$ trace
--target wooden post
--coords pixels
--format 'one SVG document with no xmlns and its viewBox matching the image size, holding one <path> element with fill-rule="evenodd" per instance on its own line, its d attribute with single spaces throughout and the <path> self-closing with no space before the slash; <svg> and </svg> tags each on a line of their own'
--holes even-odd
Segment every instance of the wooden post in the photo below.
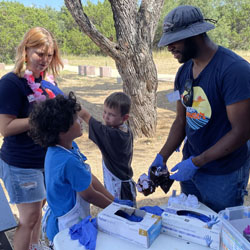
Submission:
<svg viewBox="0 0 250 250">
<path fill-rule="evenodd" d="M 79 65 L 78 68 L 78 74 L 80 75 L 84 75 L 84 66 L 83 65 Z"/>
<path fill-rule="evenodd" d="M 112 75 L 112 68 L 108 66 L 103 66 L 101 67 L 100 68 L 100 77 L 111 77 Z"/>
<path fill-rule="evenodd" d="M 95 76 L 96 75 L 95 70 L 95 66 L 84 66 L 84 75 L 87 76 Z"/>
</svg>

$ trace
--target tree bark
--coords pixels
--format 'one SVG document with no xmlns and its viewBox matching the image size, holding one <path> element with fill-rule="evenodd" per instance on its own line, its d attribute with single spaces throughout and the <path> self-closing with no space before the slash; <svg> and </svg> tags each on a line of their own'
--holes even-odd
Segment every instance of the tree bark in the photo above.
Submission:
<svg viewBox="0 0 250 250">
<path fill-rule="evenodd" d="M 90 37 L 94 43 L 98 46 L 107 54 L 115 60 L 118 71 L 122 78 L 123 82 L 123 90 L 131 97 L 132 103 L 130 118 L 129 123 L 135 137 L 142 137 L 143 135 L 149 137 L 153 136 L 155 132 L 157 118 L 156 93 L 158 84 L 157 71 L 153 60 L 152 51 L 152 46 L 155 32 L 164 0 L 142 0 L 138 10 L 137 0 L 109 0 L 112 9 L 116 33 L 117 43 L 111 41 L 100 33 L 91 22 L 85 13 L 82 7 L 81 0 L 65 0 L 65 4 L 82 31 Z"/>
</svg>

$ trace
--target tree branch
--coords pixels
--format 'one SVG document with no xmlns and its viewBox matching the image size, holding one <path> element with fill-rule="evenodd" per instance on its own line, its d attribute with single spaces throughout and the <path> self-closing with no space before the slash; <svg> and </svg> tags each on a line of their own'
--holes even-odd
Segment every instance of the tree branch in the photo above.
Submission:
<svg viewBox="0 0 250 250">
<path fill-rule="evenodd" d="M 79 25 L 80 29 L 90 37 L 90 39 L 106 53 L 110 56 L 115 60 L 119 59 L 120 55 L 118 50 L 117 52 L 117 44 L 111 41 L 96 29 L 95 25 L 90 21 L 88 17 L 85 13 L 82 6 L 81 0 L 64 0 L 65 4 L 68 9 L 78 25 Z"/>
<path fill-rule="evenodd" d="M 119 47 L 123 50 L 128 51 L 128 46 L 131 50 L 133 48 L 137 31 L 135 28 L 137 26 L 135 25 L 137 12 L 137 0 L 109 0 L 112 9 L 115 28 L 116 30 L 116 36 Z"/>
<path fill-rule="evenodd" d="M 153 44 L 153 41 L 155 33 L 160 16 L 160 12 L 164 3 L 164 0 L 142 0 L 141 5 L 138 12 L 138 18 L 141 19 L 140 24 L 138 28 L 138 33 L 144 34 L 144 37 L 147 39 L 147 43 L 149 44 Z M 146 34 L 150 37 L 145 37 L 145 33 Z"/>
</svg>

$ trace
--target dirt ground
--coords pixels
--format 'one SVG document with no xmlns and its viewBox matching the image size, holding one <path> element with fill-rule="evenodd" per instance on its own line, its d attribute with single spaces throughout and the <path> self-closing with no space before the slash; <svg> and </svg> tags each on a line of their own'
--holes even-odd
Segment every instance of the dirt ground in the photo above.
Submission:
<svg viewBox="0 0 250 250">
<path fill-rule="evenodd" d="M 173 83 L 163 82 L 159 82 L 157 97 L 157 106 L 158 116 L 156 133 L 153 138 L 139 138 L 134 141 L 134 154 L 132 164 L 134 172 L 134 179 L 136 182 L 142 173 L 147 173 L 147 170 L 154 158 L 163 145 L 169 132 L 172 123 L 175 117 L 175 103 L 169 103 L 165 95 L 173 90 Z M 115 91 L 122 91 L 122 85 L 116 83 L 116 79 L 106 78 L 88 78 L 69 72 L 65 72 L 58 81 L 60 86 L 64 92 L 74 91 L 78 98 L 78 99 L 89 112 L 96 118 L 100 120 L 102 119 L 103 100 L 111 93 Z M 99 180 L 103 180 L 101 162 L 101 154 L 98 148 L 88 139 L 87 128 L 86 126 L 82 137 L 76 140 L 82 152 L 87 156 L 89 165 L 91 165 L 92 173 L 97 176 Z M 176 190 L 178 195 L 180 191 L 178 182 L 175 182 L 167 195 L 159 188 L 151 195 L 146 197 L 139 193 L 137 196 L 137 203 L 138 207 L 148 205 L 158 205 L 166 203 L 174 188 Z M 181 160 L 181 153 L 175 152 L 168 161 L 168 168 L 170 169 Z M 94 217 L 98 213 L 98 209 L 92 206 L 91 212 Z M 15 206 L 11 206 L 13 212 L 18 219 L 18 213 Z M 250 206 L 250 196 L 248 196 L 244 204 Z M 13 237 L 13 230 L 7 234 L 11 241 Z M 248 190 L 250 187 L 248 184 Z"/>
</svg>

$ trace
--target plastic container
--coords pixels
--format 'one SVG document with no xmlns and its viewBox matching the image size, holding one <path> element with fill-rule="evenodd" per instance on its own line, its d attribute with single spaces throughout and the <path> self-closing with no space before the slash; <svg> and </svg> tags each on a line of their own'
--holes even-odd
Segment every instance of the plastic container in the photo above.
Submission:
<svg viewBox="0 0 250 250">
<path fill-rule="evenodd" d="M 243 236 L 243 232 L 245 228 L 249 225 L 250 225 L 250 207 L 242 206 L 236 206 L 238 207 L 233 207 L 227 208 L 218 213 L 222 223 L 221 231 L 220 248 L 222 250 L 250 250 L 250 242 Z"/>
<path fill-rule="evenodd" d="M 243 234 L 243 235 L 250 243 L 250 225 L 249 225 L 244 229 Z"/>
</svg>

